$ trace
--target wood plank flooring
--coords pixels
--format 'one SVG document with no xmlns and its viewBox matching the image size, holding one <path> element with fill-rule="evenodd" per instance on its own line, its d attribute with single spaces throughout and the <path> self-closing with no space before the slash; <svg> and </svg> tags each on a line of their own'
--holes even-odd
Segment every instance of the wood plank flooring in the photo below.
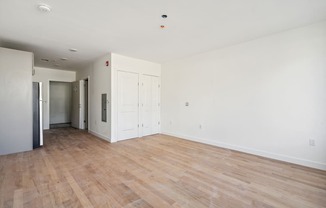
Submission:
<svg viewBox="0 0 326 208">
<path fill-rule="evenodd" d="M 95 207 L 189 207 L 193 208 L 212 207 L 307 207 L 326 207 L 326 171 L 317 170 L 272 160 L 256 156 L 188 141 L 164 135 L 157 135 L 110 144 L 85 132 L 69 128 L 49 130 L 45 132 L 45 146 L 33 151 L 15 154 L 0 156 L 0 207 Z"/>
</svg>

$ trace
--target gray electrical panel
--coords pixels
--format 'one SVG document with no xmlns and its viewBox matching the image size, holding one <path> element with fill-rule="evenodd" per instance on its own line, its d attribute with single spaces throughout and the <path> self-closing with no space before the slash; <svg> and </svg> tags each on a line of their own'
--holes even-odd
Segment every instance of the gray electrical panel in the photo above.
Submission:
<svg viewBox="0 0 326 208">
<path fill-rule="evenodd" d="M 102 100 L 101 103 L 102 103 L 101 108 L 102 121 L 105 122 L 107 122 L 107 107 L 106 103 L 107 99 L 107 94 L 102 94 L 101 99 Z"/>
</svg>

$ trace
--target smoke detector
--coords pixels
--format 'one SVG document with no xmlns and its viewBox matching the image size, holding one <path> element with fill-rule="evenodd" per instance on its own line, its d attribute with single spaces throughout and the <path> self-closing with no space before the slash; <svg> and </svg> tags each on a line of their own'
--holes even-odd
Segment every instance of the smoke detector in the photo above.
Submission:
<svg viewBox="0 0 326 208">
<path fill-rule="evenodd" d="M 39 11 L 43 12 L 44 13 L 49 13 L 51 11 L 51 7 L 49 5 L 43 4 L 39 4 L 38 7 Z"/>
</svg>

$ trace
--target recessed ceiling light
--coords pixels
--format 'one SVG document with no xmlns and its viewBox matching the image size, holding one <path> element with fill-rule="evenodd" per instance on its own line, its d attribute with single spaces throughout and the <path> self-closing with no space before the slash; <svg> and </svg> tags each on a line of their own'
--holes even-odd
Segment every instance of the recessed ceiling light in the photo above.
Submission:
<svg viewBox="0 0 326 208">
<path fill-rule="evenodd" d="M 49 62 L 49 59 L 42 58 L 41 60 L 45 62 Z"/>
<path fill-rule="evenodd" d="M 69 60 L 66 58 L 61 58 L 62 62 L 63 61 Z"/>
<path fill-rule="evenodd" d="M 70 48 L 69 51 L 73 52 L 77 52 L 77 49 L 73 48 Z"/>
<path fill-rule="evenodd" d="M 43 4 L 39 4 L 38 7 L 39 11 L 46 13 L 47 13 L 51 11 L 51 7 L 49 5 Z"/>
</svg>

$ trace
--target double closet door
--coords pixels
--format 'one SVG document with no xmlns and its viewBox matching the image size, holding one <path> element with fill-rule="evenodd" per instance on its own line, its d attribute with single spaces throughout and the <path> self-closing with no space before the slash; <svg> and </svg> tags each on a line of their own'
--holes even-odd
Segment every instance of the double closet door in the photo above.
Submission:
<svg viewBox="0 0 326 208">
<path fill-rule="evenodd" d="M 119 140 L 129 139 L 158 133 L 160 128 L 160 86 L 159 77 L 147 75 L 141 75 L 137 73 L 118 71 L 118 130 L 117 135 Z"/>
</svg>

